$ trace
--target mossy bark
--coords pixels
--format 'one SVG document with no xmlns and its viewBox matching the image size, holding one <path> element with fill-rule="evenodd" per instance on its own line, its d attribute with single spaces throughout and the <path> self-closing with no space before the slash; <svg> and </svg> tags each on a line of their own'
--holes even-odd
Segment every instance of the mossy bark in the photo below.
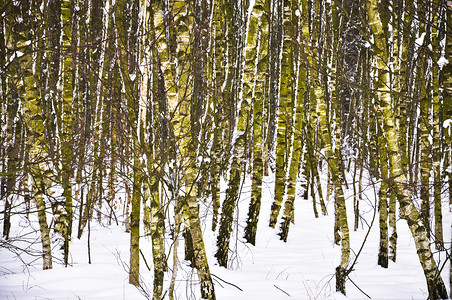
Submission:
<svg viewBox="0 0 452 300">
<path fill-rule="evenodd" d="M 292 28 L 292 16 L 288 13 L 292 10 L 288 9 L 281 17 L 281 22 L 285 25 L 280 29 L 282 32 L 281 40 L 283 41 L 282 48 L 282 54 L 279 69 L 279 102 L 277 116 L 276 157 L 275 182 L 275 189 L 273 202 L 271 208 L 270 222 L 269 223 L 270 227 L 275 228 L 276 224 L 285 195 L 288 176 L 291 160 L 289 159 L 292 148 L 294 104 L 295 99 L 294 86 L 296 75 L 294 68 L 294 45 L 296 42 L 291 34 L 296 31 Z M 276 8 L 284 10 L 284 4 L 281 8 Z M 279 14 L 275 10 L 275 17 Z"/>
<path fill-rule="evenodd" d="M 299 46 L 306 37 L 307 29 L 308 25 L 307 18 L 307 11 L 305 9 L 299 18 L 295 14 L 291 16 L 293 27 L 287 30 L 291 33 L 297 32 L 295 36 L 289 36 L 293 39 L 291 45 L 294 57 L 291 59 L 290 74 L 294 81 L 292 84 L 293 88 L 292 92 L 293 102 L 292 122 L 293 128 L 291 135 L 291 152 L 289 156 L 290 160 L 286 176 L 287 180 L 287 198 L 284 204 L 284 212 L 279 234 L 282 241 L 287 241 L 290 224 L 294 222 L 294 208 L 296 185 L 300 164 L 302 158 L 306 161 L 306 157 L 303 152 L 304 146 L 304 132 L 303 128 L 305 124 L 303 119 L 305 114 L 304 104 L 306 99 L 307 71 L 301 63 L 302 58 L 305 54 L 301 46 Z M 296 11 L 298 5 L 297 1 L 291 1 L 292 12 Z"/>
<path fill-rule="evenodd" d="M 379 130 L 379 136 L 378 140 L 379 144 L 379 156 L 380 178 L 380 189 L 378 194 L 379 210 L 379 217 L 380 241 L 378 257 L 378 265 L 384 268 L 388 268 L 388 254 L 389 250 L 388 231 L 388 180 L 389 182 L 388 173 L 388 160 L 386 146 L 386 142 L 383 136 L 383 133 Z"/>
<path fill-rule="evenodd" d="M 39 225 L 41 236 L 42 249 L 43 265 L 44 270 L 53 268 L 51 248 L 50 231 L 47 221 L 46 210 L 46 206 L 44 198 L 46 191 L 46 185 L 44 181 L 43 174 L 42 170 L 35 169 L 32 174 L 34 183 L 33 186 L 34 199 L 37 209 Z"/>
<path fill-rule="evenodd" d="M 414 240 L 418 256 L 425 275 L 430 299 L 443 299 L 447 297 L 447 292 L 433 256 L 430 246 L 426 228 L 421 221 L 421 217 L 411 199 L 411 191 L 406 187 L 407 179 L 402 168 L 401 153 L 400 155 L 399 136 L 394 121 L 394 113 L 390 93 L 389 71 L 387 62 L 388 56 L 386 48 L 387 42 L 380 17 L 376 0 L 372 0 L 368 2 L 366 7 L 377 51 L 377 66 L 379 69 L 379 79 L 381 88 L 378 93 L 380 101 L 380 108 L 383 113 L 383 129 L 387 140 L 389 163 L 390 161 L 390 177 L 393 178 L 395 189 L 400 206 L 402 218 L 406 219 Z"/>
<path fill-rule="evenodd" d="M 262 60 L 266 58 L 268 46 L 266 39 L 268 35 L 266 20 L 261 7 L 254 8 L 250 21 L 250 25 L 248 41 L 248 45 L 252 45 L 252 51 L 247 52 L 247 63 L 253 71 L 252 77 L 253 87 L 249 96 L 245 93 L 245 98 L 251 96 L 252 106 L 252 140 L 253 144 L 252 179 L 252 183 L 251 200 L 249 206 L 247 222 L 244 237 L 249 243 L 255 245 L 256 241 L 257 227 L 261 205 L 263 170 L 263 140 L 262 136 L 263 132 L 263 108 L 264 84 L 265 78 L 261 75 L 265 72 L 266 64 L 261 64 Z"/>
<path fill-rule="evenodd" d="M 268 111 L 269 115 L 267 143 L 266 147 L 268 160 L 268 165 L 273 172 L 277 172 L 276 167 L 277 163 L 276 161 L 278 122 L 278 112 L 280 92 L 281 68 L 281 56 L 283 49 L 283 14 L 284 0 L 268 0 L 270 7 L 269 30 L 270 37 L 269 42 L 269 73 L 270 79 Z"/>
</svg>

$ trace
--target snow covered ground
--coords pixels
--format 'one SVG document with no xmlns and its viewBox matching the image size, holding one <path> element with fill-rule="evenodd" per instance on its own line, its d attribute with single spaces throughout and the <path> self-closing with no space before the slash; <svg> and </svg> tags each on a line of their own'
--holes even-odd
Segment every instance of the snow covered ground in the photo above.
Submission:
<svg viewBox="0 0 452 300">
<path fill-rule="evenodd" d="M 347 297 L 335 292 L 334 272 L 340 258 L 340 247 L 333 244 L 333 203 L 328 203 L 328 215 L 315 219 L 311 201 L 304 201 L 298 198 L 296 203 L 295 222 L 291 227 L 287 244 L 280 241 L 277 235 L 278 229 L 274 230 L 268 227 L 269 214 L 272 196 L 272 185 L 269 181 L 265 186 L 256 246 L 243 243 L 243 227 L 245 223 L 249 198 L 249 187 L 244 187 L 238 211 L 238 219 L 231 245 L 231 264 L 228 270 L 217 265 L 214 255 L 216 241 L 209 225 L 205 229 L 205 241 L 215 285 L 216 299 L 271 299 L 367 299 L 366 293 L 372 299 L 427 299 L 427 289 L 423 273 L 416 254 L 414 243 L 405 221 L 397 221 L 398 239 L 397 263 L 390 262 L 388 270 L 377 266 L 379 235 L 377 214 L 368 238 L 346 285 Z M 4 248 L 0 248 L 0 299 L 146 299 L 138 289 L 128 283 L 127 267 L 129 259 L 129 234 L 125 233 L 124 227 L 114 225 L 106 226 L 93 221 L 90 240 L 92 264 L 88 264 L 88 238 L 87 229 L 80 240 L 74 238 L 71 244 L 71 266 L 65 267 L 56 260 L 52 270 L 42 270 L 42 259 L 21 252 L 17 255 Z M 200 299 L 196 273 L 182 260 L 179 266 L 175 295 L 176 299 Z M 140 261 L 143 290 L 152 292 L 152 271 L 148 270 L 146 263 L 152 268 L 151 244 L 148 237 L 142 237 L 141 249 L 145 258 Z M 363 222 L 357 232 L 353 232 L 352 199 L 349 189 L 347 200 L 352 251 L 351 262 L 359 250 L 369 227 Z M 361 212 L 369 225 L 372 221 L 373 189 L 369 186 L 366 193 L 366 200 L 361 205 Z M 16 234 L 20 228 L 23 234 L 39 227 L 34 217 L 30 224 L 16 216 L 12 225 Z M 444 236 L 446 242 L 450 242 L 450 226 L 452 217 L 446 205 L 443 210 L 444 214 Z M 449 265 L 446 261 L 445 252 L 435 254 L 443 268 L 442 274 L 447 287 L 449 279 Z M 165 290 L 170 285 L 168 272 L 165 278 Z M 183 258 L 183 243 L 179 248 L 179 257 Z M 59 250 L 54 248 L 54 253 L 58 258 Z M 34 247 L 40 248 L 39 238 Z M 168 267 L 172 268 L 171 256 Z M 210 224 L 209 215 L 206 224 Z"/>
</svg>

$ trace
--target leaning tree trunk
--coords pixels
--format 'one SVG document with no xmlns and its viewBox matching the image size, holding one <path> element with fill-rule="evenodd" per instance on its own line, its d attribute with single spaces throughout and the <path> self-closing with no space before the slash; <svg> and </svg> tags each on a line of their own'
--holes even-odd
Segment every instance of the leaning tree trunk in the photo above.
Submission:
<svg viewBox="0 0 452 300">
<path fill-rule="evenodd" d="M 193 150 L 190 149 L 188 167 L 185 171 L 184 179 L 186 187 L 186 194 L 183 199 L 183 206 L 186 211 L 185 215 L 187 216 L 188 233 L 190 236 L 193 248 L 194 264 L 198 272 L 198 276 L 200 281 L 201 295 L 203 299 L 215 299 L 215 294 L 214 287 L 208 264 L 202 233 L 201 224 L 199 217 L 199 210 L 196 197 L 195 179 L 197 171 L 196 164 L 196 158 Z"/>
<path fill-rule="evenodd" d="M 325 103 L 320 91 L 317 89 L 316 95 L 318 103 L 319 113 L 319 123 L 323 141 L 325 145 L 325 152 L 329 168 L 329 171 L 334 187 L 336 206 L 338 214 L 337 219 L 338 217 L 339 228 L 341 232 L 341 236 L 340 240 L 342 247 L 341 263 L 336 270 L 336 290 L 339 291 L 345 295 L 345 284 L 347 268 L 349 260 L 350 248 L 350 242 L 349 233 L 344 195 L 340 176 L 339 165 L 337 154 L 333 152 L 332 147 L 330 130 L 326 118 Z"/>
<path fill-rule="evenodd" d="M 388 60 L 388 56 L 386 48 L 387 42 L 384 32 L 378 9 L 377 0 L 370 0 L 367 4 L 367 10 L 372 32 L 374 36 L 375 44 L 377 51 L 377 66 L 379 70 L 379 75 L 378 80 L 382 88 L 377 92 L 380 100 L 380 108 L 383 112 L 383 128 L 387 141 L 390 166 L 390 175 L 394 181 L 394 185 L 400 205 L 401 213 L 402 218 L 406 219 L 413 236 L 420 262 L 426 278 L 430 299 L 442 299 L 447 298 L 447 292 L 443 281 L 441 277 L 432 253 L 429 242 L 426 228 L 421 222 L 421 216 L 411 200 L 411 192 L 407 186 L 407 179 L 405 173 L 402 168 L 400 150 L 398 142 L 398 134 L 394 122 L 394 113 L 391 99 Z"/>
<path fill-rule="evenodd" d="M 29 189 L 31 197 L 35 202 L 41 236 L 43 264 L 43 269 L 52 269 L 52 251 L 49 226 L 47 222 L 46 207 L 46 197 L 48 189 L 48 166 L 45 162 L 49 160 L 49 139 L 46 139 L 46 124 L 48 115 L 43 116 L 43 112 L 47 112 L 50 108 L 44 100 L 44 90 L 49 83 L 45 75 L 48 71 L 44 53 L 40 51 L 36 51 L 36 57 L 31 57 L 31 53 L 35 52 L 34 45 L 39 49 L 45 45 L 44 38 L 27 45 L 22 36 L 28 36 L 23 30 L 28 26 L 32 27 L 29 19 L 25 18 L 24 23 L 17 27 L 20 34 L 5 36 L 6 45 L 13 45 L 25 53 L 22 57 L 14 59 L 8 71 L 10 79 L 6 81 L 7 87 L 11 88 L 14 101 L 19 101 L 14 105 L 20 105 L 23 119 L 18 122 L 23 122 L 27 140 L 25 147 L 30 151 L 25 167 L 31 180 Z M 48 5 L 43 5 L 44 13 L 37 14 L 37 23 L 41 22 L 34 29 L 37 35 L 43 35 L 47 24 L 46 18 L 40 18 L 48 12 Z M 30 3 L 20 1 L 18 6 L 14 5 L 14 10 L 23 10 L 22 14 L 35 13 L 40 9 L 36 6 L 26 7 Z M 20 68 L 24 66 L 30 69 L 26 72 Z M 12 2 L 6 5 L 13 7 Z M 10 113 L 14 111 L 12 106 Z M 12 12 L 11 16 L 15 16 Z M 13 24 L 17 21 L 13 20 Z"/>
<path fill-rule="evenodd" d="M 180 153 L 183 167 L 184 165 L 183 177 L 185 188 L 185 196 L 181 198 L 181 205 L 184 211 L 186 225 L 185 242 L 189 244 L 189 249 L 191 253 L 190 258 L 194 266 L 197 270 L 198 276 L 200 282 L 201 296 L 204 299 L 215 299 L 215 294 L 214 287 L 209 267 L 202 233 L 196 189 L 197 185 L 196 181 L 199 170 L 197 163 L 197 152 L 199 144 L 198 138 L 200 130 L 203 130 L 197 122 L 202 117 L 196 114 L 200 112 L 201 108 L 194 110 L 191 102 L 204 103 L 204 99 L 197 98 L 205 96 L 196 93 L 192 101 L 181 100 L 178 104 L 178 108 L 179 128 L 175 129 L 176 133 L 181 135 Z M 187 60 L 186 63 L 190 63 L 188 55 L 184 54 Z M 197 63 L 192 61 L 192 64 Z"/>
<path fill-rule="evenodd" d="M 340 242 L 342 246 L 341 251 L 342 252 L 340 265 L 336 269 L 336 290 L 339 291 L 345 295 L 345 284 L 350 253 L 350 241 L 346 209 L 341 177 L 339 155 L 338 151 L 333 151 L 331 130 L 326 117 L 326 107 L 322 89 L 320 83 L 320 75 L 317 67 L 314 62 L 314 67 L 312 73 L 312 77 L 314 88 L 315 103 L 316 103 L 319 116 L 320 133 L 324 144 L 325 154 L 328 164 L 328 168 L 334 188 L 335 199 L 335 203 L 337 211 L 337 220 L 341 233 Z"/>
</svg>

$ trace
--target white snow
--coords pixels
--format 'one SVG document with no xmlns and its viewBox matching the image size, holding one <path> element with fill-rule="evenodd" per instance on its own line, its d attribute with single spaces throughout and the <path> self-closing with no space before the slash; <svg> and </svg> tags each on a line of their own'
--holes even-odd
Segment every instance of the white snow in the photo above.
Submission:
<svg viewBox="0 0 452 300">
<path fill-rule="evenodd" d="M 426 37 L 426 32 L 422 32 L 421 36 L 418 38 L 417 38 L 415 42 L 418 47 L 422 46 L 422 45 L 424 41 L 425 35 Z"/>
<path fill-rule="evenodd" d="M 208 203 L 200 203 L 204 232 L 204 238 L 217 298 L 222 300 L 251 299 L 267 300 L 284 299 L 363 299 L 367 298 L 354 284 L 373 299 L 427 299 L 427 288 L 422 270 L 418 260 L 414 243 L 405 220 L 397 221 L 398 242 L 397 263 L 390 262 L 388 270 L 377 266 L 377 258 L 379 242 L 378 213 L 363 249 L 346 284 L 347 297 L 335 291 L 335 269 L 340 258 L 340 247 L 333 244 L 334 202 L 327 203 L 328 215 L 314 218 L 312 202 L 296 198 L 295 224 L 291 226 L 287 244 L 280 241 L 277 235 L 278 231 L 268 227 L 269 216 L 274 184 L 270 178 L 266 177 L 263 184 L 263 197 L 256 246 L 244 243 L 243 235 L 250 195 L 249 179 L 245 183 L 236 213 L 237 222 L 233 226 L 234 230 L 230 247 L 230 269 L 219 267 L 214 256 L 216 238 L 210 229 L 211 219 Z M 101 225 L 93 220 L 91 228 L 91 252 L 92 264 L 88 264 L 88 228 L 80 240 L 74 236 L 71 246 L 70 266 L 66 268 L 56 261 L 52 270 L 41 270 L 42 261 L 39 255 L 34 257 L 21 251 L 15 254 L 0 246 L 0 299 L 146 299 L 137 289 L 128 283 L 127 267 L 129 262 L 129 234 L 124 232 L 124 226 L 108 225 L 106 221 Z M 352 185 L 346 192 L 351 240 L 351 261 L 353 261 L 366 235 L 374 214 L 375 198 L 372 184 L 365 184 L 365 198 L 360 204 L 362 218 L 358 231 L 353 232 Z M 196 273 L 181 259 L 176 284 L 175 299 L 199 299 L 199 286 Z M 152 268 L 151 242 L 148 236 L 140 239 L 142 251 L 147 263 L 141 258 L 141 275 L 145 290 L 152 292 L 153 271 L 147 270 L 146 263 Z M 39 238 L 37 217 L 31 213 L 31 222 L 26 221 L 23 216 L 15 215 L 13 219 L 13 235 L 31 234 L 26 239 Z M 451 214 L 444 203 L 444 238 L 450 237 Z M 449 266 L 447 262 L 442 273 L 444 281 L 448 280 Z M 172 269 L 172 253 L 168 253 L 169 241 L 165 245 L 170 267 Z M 168 288 L 171 272 L 165 274 L 164 292 Z M 441 252 L 435 256 L 444 264 L 446 252 Z M 117 212 L 120 223 L 124 220 L 120 203 Z M 183 259 L 183 239 L 177 255 Z M 58 247 L 54 247 L 54 256 L 61 258 Z M 28 249 L 40 250 L 39 242 Z M 31 246 L 22 241 L 20 247 Z M 226 188 L 222 183 L 222 198 Z M 0 244 L 7 242 L 2 239 Z"/>
<path fill-rule="evenodd" d="M 439 67 L 441 71 L 443 67 L 449 63 L 449 61 L 444 57 L 446 56 L 441 56 L 439 60 L 438 59 L 437 63 Z"/>
</svg>

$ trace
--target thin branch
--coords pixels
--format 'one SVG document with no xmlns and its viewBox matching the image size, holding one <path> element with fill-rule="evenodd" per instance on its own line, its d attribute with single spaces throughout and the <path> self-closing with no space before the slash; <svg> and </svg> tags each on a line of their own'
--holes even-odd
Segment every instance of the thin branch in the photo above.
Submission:
<svg viewBox="0 0 452 300">
<path fill-rule="evenodd" d="M 358 287 L 358 290 L 362 292 L 364 295 L 370 299 L 372 298 L 362 290 L 359 286 L 354 283 L 352 279 L 348 276 L 347 277 L 352 283 L 357 289 Z"/>
<path fill-rule="evenodd" d="M 211 274 L 211 275 L 219 280 L 220 280 L 225 283 L 234 287 L 241 291 L 244 291 L 241 288 L 234 284 L 226 281 L 223 279 L 219 277 L 214 274 Z"/>
<path fill-rule="evenodd" d="M 292 296 L 285 291 L 274 284 L 275 289 L 276 288 L 288 296 L 290 297 Z"/>
</svg>

